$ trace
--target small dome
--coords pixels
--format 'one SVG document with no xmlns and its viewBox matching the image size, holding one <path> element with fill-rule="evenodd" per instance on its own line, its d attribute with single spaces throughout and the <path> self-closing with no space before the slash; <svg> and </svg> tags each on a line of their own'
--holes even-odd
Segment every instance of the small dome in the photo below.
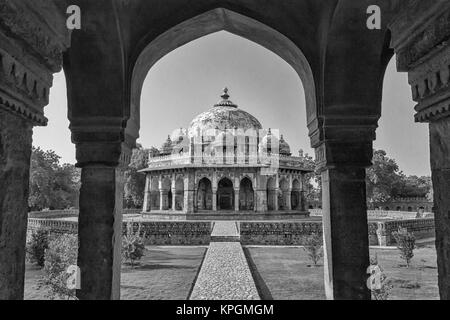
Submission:
<svg viewBox="0 0 450 320">
<path fill-rule="evenodd" d="M 270 128 L 269 127 L 267 134 L 262 138 L 260 143 L 259 146 L 260 151 L 265 152 L 270 152 L 274 151 L 272 149 L 277 147 L 278 144 L 279 146 L 279 141 L 277 137 L 273 135 Z"/>
<path fill-rule="evenodd" d="M 179 130 L 175 131 L 171 138 L 172 144 L 172 149 L 173 153 L 187 152 L 189 149 L 189 141 L 190 141 L 185 129 L 181 128 Z"/>
<path fill-rule="evenodd" d="M 279 143 L 279 154 L 284 155 L 291 156 L 291 152 L 289 144 L 284 140 L 284 136 L 282 135 L 281 135 Z"/>
<path fill-rule="evenodd" d="M 170 135 L 169 135 L 165 143 L 164 143 L 160 149 L 160 154 L 163 155 L 168 155 L 172 153 L 173 149 L 172 141 Z"/>
<path fill-rule="evenodd" d="M 186 130 L 182 128 L 179 129 L 174 131 L 174 132 L 171 137 L 172 143 L 175 144 L 179 144 L 183 142 L 187 137 Z"/>
</svg>

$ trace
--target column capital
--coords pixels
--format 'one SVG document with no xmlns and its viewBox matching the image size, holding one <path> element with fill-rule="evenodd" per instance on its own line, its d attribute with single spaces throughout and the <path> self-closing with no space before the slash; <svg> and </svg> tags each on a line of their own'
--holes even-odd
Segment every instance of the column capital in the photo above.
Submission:
<svg viewBox="0 0 450 320">
<path fill-rule="evenodd" d="M 372 166 L 373 149 L 373 145 L 372 141 L 355 142 L 349 141 L 350 142 L 334 141 L 325 141 L 316 148 L 316 160 L 318 163 L 318 169 L 321 171 L 335 167 L 359 167 L 366 168 Z"/>
<path fill-rule="evenodd" d="M 114 143 L 98 142 L 92 141 L 94 142 L 84 142 L 76 145 L 76 156 L 77 162 L 76 166 L 82 168 L 91 165 L 102 165 L 124 169 L 128 166 L 131 160 L 131 154 L 132 152 L 130 147 L 123 143 Z"/>
</svg>

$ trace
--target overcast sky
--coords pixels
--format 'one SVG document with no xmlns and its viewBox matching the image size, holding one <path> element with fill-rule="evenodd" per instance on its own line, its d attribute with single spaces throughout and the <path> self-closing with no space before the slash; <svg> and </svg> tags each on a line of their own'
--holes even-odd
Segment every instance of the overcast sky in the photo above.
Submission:
<svg viewBox="0 0 450 320">
<path fill-rule="evenodd" d="M 194 41 L 170 53 L 157 63 L 150 71 L 145 82 L 141 99 L 141 127 L 139 143 L 146 147 L 155 146 L 159 147 L 173 130 L 181 127 L 186 128 L 196 115 L 207 110 L 218 101 L 222 90 L 225 86 L 229 88 L 232 101 L 257 118 L 265 128 L 278 128 L 285 138 L 296 156 L 300 148 L 313 155 L 314 153 L 310 146 L 306 124 L 306 117 L 304 91 L 299 77 L 289 64 L 270 51 L 252 42 L 226 32 L 219 32 Z M 413 123 L 414 107 L 406 74 L 396 72 L 394 58 L 387 69 L 384 88 L 382 117 L 377 132 L 376 148 L 386 150 L 389 156 L 395 158 L 401 169 L 407 174 L 430 175 L 428 140 L 428 130 L 426 125 Z M 64 73 L 56 74 L 50 97 L 50 102 L 45 111 L 49 121 L 48 127 L 34 129 L 34 145 L 46 149 L 51 149 L 61 156 L 63 162 L 75 163 L 75 148 L 70 139 L 69 124 L 67 118 L 67 101 Z"/>
</svg>

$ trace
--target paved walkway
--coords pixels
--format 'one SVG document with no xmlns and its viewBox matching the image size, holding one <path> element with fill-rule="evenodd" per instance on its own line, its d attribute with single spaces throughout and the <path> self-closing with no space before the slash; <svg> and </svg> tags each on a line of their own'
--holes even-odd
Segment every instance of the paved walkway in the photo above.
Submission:
<svg viewBox="0 0 450 320">
<path fill-rule="evenodd" d="M 239 239 L 239 232 L 235 222 L 225 221 L 215 223 L 211 238 L 211 242 L 206 255 L 189 300 L 260 300 L 251 272 L 241 245 L 238 241 L 232 242 L 224 242 L 223 239 Z"/>
<path fill-rule="evenodd" d="M 209 247 L 207 253 L 190 298 L 190 300 L 258 300 L 260 299 L 242 248 L 239 242 L 212 242 Z"/>
<path fill-rule="evenodd" d="M 215 222 L 213 230 L 211 234 L 211 241 L 214 242 L 239 242 L 240 240 L 240 234 L 237 225 L 237 223 L 233 221 L 219 221 Z"/>
</svg>

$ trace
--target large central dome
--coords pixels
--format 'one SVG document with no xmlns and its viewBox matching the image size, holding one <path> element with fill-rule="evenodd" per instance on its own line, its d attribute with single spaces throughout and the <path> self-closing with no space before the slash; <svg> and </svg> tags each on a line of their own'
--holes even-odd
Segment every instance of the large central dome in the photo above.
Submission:
<svg viewBox="0 0 450 320">
<path fill-rule="evenodd" d="M 217 129 L 221 130 L 232 129 L 241 129 L 245 131 L 250 129 L 257 130 L 262 129 L 262 126 L 256 118 L 247 112 L 240 109 L 233 102 L 229 100 L 228 90 L 226 87 L 222 96 L 222 100 L 209 110 L 198 115 L 191 123 L 189 129 L 189 135 L 193 136 L 199 132 L 197 131 L 205 132 Z"/>
</svg>

